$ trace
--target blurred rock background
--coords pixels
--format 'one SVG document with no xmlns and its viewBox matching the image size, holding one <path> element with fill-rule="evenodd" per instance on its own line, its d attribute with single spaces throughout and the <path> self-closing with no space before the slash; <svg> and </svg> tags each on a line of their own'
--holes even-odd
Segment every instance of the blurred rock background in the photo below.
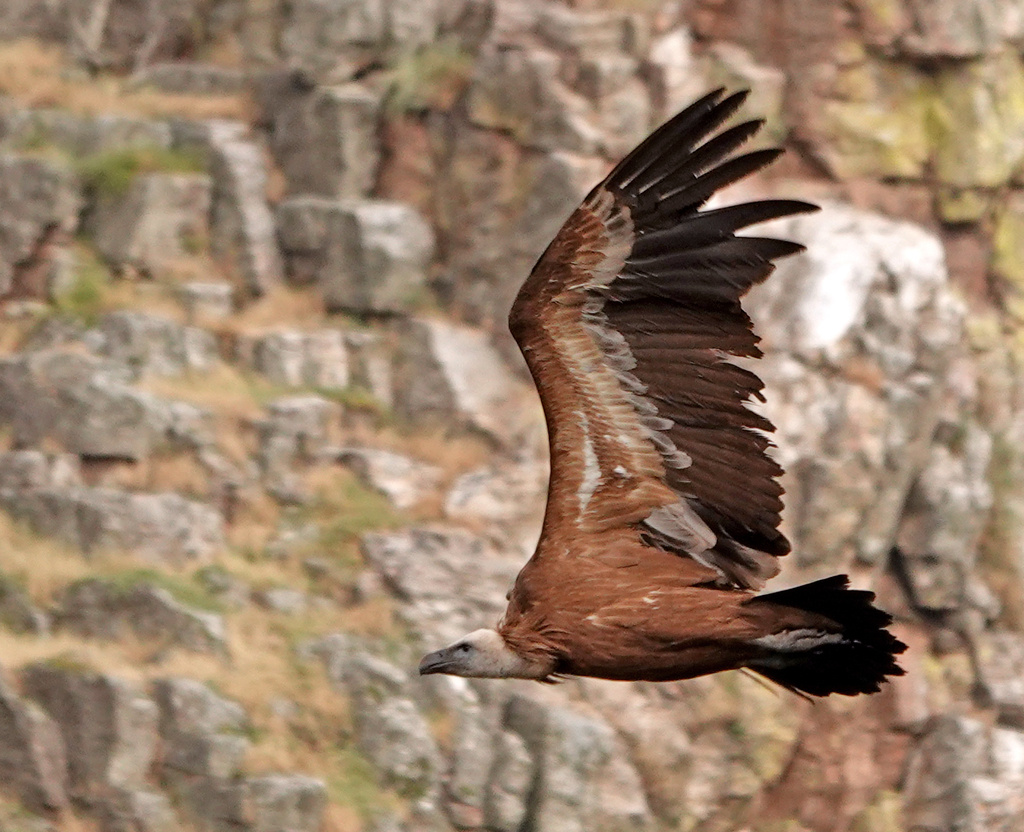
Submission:
<svg viewBox="0 0 1024 832">
<path fill-rule="evenodd" d="M 1019 0 L 576 0 L 5 0 L 0 22 L 0 830 L 259 832 L 616 832 L 1008 832 L 1024 828 L 1024 422 L 1021 360 L 1024 293 L 1024 4 Z M 568 212 L 619 155 L 689 100 L 718 84 L 753 89 L 745 114 L 767 118 L 763 140 L 791 152 L 732 199 L 775 193 L 824 202 L 823 213 L 778 224 L 809 247 L 749 299 L 768 353 L 761 365 L 787 490 L 786 530 L 796 545 L 775 588 L 846 570 L 897 616 L 908 675 L 875 697 L 808 703 L 733 673 L 665 686 L 574 680 L 557 687 L 414 676 L 419 652 L 494 620 L 539 531 L 547 464 L 540 410 L 502 322 L 517 286 Z"/>
</svg>

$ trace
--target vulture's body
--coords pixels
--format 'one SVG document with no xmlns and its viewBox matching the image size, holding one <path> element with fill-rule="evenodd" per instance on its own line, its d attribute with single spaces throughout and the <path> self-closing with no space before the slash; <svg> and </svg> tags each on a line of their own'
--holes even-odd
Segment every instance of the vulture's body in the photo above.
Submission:
<svg viewBox="0 0 1024 832">
<path fill-rule="evenodd" d="M 815 208 L 805 203 L 773 200 L 699 211 L 711 194 L 772 161 L 780 151 L 762 150 L 726 158 L 761 126 L 751 121 L 712 135 L 743 101 L 743 94 L 723 98 L 720 90 L 705 97 L 665 124 L 622 161 L 569 218 L 529 275 L 512 308 L 509 324 L 536 382 L 547 420 L 552 470 L 541 540 L 510 591 L 508 609 L 496 630 L 481 630 L 423 659 L 420 672 L 549 679 L 564 675 L 663 682 L 746 666 L 789 688 L 816 695 L 873 692 L 886 676 L 902 674 L 893 657 L 905 647 L 884 629 L 891 618 L 872 606 L 872 593 L 847 589 L 844 575 L 766 596 L 754 594 L 779 570 L 777 559 L 789 552 L 789 543 L 778 529 L 782 505 L 778 466 L 768 455 L 770 422 L 747 406 L 763 389 L 758 377 L 730 359 L 759 357 L 756 336 L 739 302 L 745 291 L 771 274 L 774 259 L 802 249 L 792 242 L 734 234 L 739 228 Z"/>
</svg>

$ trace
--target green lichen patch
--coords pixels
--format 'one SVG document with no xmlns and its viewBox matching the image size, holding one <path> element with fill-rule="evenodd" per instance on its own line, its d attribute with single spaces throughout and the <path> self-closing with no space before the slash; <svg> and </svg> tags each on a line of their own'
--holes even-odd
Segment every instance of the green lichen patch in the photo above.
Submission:
<svg viewBox="0 0 1024 832">
<path fill-rule="evenodd" d="M 1007 281 L 1020 291 L 1024 291 L 1024 192 L 1014 192 L 1005 201 L 995 215 L 992 239 L 992 272 Z"/>
<path fill-rule="evenodd" d="M 184 150 L 177 150 L 152 146 L 117 149 L 93 154 L 80 160 L 77 167 L 85 187 L 98 198 L 116 198 L 126 194 L 138 176 L 148 173 L 195 173 L 204 171 L 203 159 L 199 154 Z"/>
<path fill-rule="evenodd" d="M 836 83 L 836 98 L 826 102 L 822 118 L 829 163 L 841 178 L 854 178 L 863 176 L 914 179 L 922 178 L 930 156 L 929 117 L 932 99 L 930 79 L 918 70 L 904 64 L 876 59 L 866 59 L 842 68 Z"/>
<path fill-rule="evenodd" d="M 90 246 L 79 245 L 74 248 L 74 264 L 70 280 L 63 286 L 55 288 L 53 300 L 55 310 L 60 314 L 79 320 L 87 326 L 93 326 L 105 308 L 105 298 L 112 279 L 111 272 Z"/>
<path fill-rule="evenodd" d="M 359 816 L 366 821 L 385 813 L 396 811 L 400 805 L 398 796 L 380 786 L 375 768 L 357 749 L 349 744 L 331 754 L 331 769 L 327 779 L 328 796 L 331 801 L 354 809 Z"/>
<path fill-rule="evenodd" d="M 390 83 L 385 104 L 389 110 L 396 113 L 450 109 L 467 86 L 473 73 L 474 56 L 456 41 L 448 39 L 436 42 L 399 55 L 389 67 Z"/>
<path fill-rule="evenodd" d="M 940 182 L 960 188 L 996 187 L 1011 181 L 1024 162 L 1024 62 L 1019 55 L 1005 51 L 982 60 L 951 64 L 938 70 L 932 120 L 935 155 L 935 175 Z"/>
</svg>

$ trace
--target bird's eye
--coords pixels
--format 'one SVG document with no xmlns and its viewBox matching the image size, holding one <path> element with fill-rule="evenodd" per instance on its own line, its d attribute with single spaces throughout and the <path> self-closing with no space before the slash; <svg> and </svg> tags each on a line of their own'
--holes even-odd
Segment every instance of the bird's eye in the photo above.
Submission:
<svg viewBox="0 0 1024 832">
<path fill-rule="evenodd" d="M 456 646 L 456 651 L 463 654 L 470 652 L 471 648 L 468 643 L 462 643 Z"/>
</svg>

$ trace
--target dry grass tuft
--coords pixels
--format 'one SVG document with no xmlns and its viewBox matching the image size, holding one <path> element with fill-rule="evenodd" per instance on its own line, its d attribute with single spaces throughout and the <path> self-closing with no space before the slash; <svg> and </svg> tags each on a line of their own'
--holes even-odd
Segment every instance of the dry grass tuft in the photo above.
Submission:
<svg viewBox="0 0 1024 832">
<path fill-rule="evenodd" d="M 15 635 L 0 629 L 0 651 L 5 669 L 18 668 L 32 663 L 45 662 L 63 666 L 112 674 L 139 685 L 147 680 L 153 650 L 152 646 L 128 637 L 113 643 L 86 640 L 78 636 L 65 633 L 59 633 L 46 637 Z"/>
<path fill-rule="evenodd" d="M 0 569 L 4 575 L 18 583 L 38 605 L 48 603 L 57 591 L 72 582 L 92 574 L 97 564 L 91 564 L 79 553 L 67 545 L 54 539 L 41 537 L 5 513 L 0 512 Z M 0 650 L 0 656 L 6 657 L 6 653 Z"/>
<path fill-rule="evenodd" d="M 204 499 L 208 492 L 207 475 L 192 453 L 154 453 L 137 463 L 122 461 L 91 461 L 82 466 L 83 480 L 89 485 L 96 487 L 115 488 L 123 490 L 156 492 L 173 491 L 193 499 Z"/>
<path fill-rule="evenodd" d="M 171 94 L 148 89 L 133 89 L 123 78 L 107 75 L 92 77 L 73 73 L 61 48 L 31 39 L 21 39 L 0 45 L 0 92 L 31 108 L 60 108 L 84 115 L 119 114 L 158 118 L 177 116 L 193 119 L 229 118 L 249 121 L 252 114 L 252 104 L 245 95 L 209 95 Z"/>
<path fill-rule="evenodd" d="M 228 544 L 234 551 L 250 553 L 262 552 L 273 536 L 279 524 L 282 513 L 281 504 L 262 491 L 254 494 L 246 494 L 245 499 L 239 501 L 227 531 Z"/>
<path fill-rule="evenodd" d="M 72 283 L 54 299 L 55 312 L 77 319 L 90 326 L 104 313 L 126 310 L 145 312 L 165 317 L 179 323 L 185 323 L 185 312 L 177 297 L 176 284 L 168 277 L 160 281 L 138 280 L 127 277 L 115 278 L 110 269 L 91 246 L 81 242 L 74 245 L 75 267 Z M 197 273 L 209 274 L 209 269 L 201 270 L 197 269 Z M 198 262 L 209 263 L 205 258 L 196 258 Z"/>
<path fill-rule="evenodd" d="M 206 373 L 188 373 L 175 377 L 145 379 L 139 384 L 140 388 L 160 397 L 182 400 L 211 411 L 234 433 L 240 429 L 238 422 L 256 418 L 261 414 L 263 403 L 281 391 L 272 385 L 233 366 L 223 363 Z M 249 448 L 237 448 L 247 456 Z"/>
<path fill-rule="evenodd" d="M 443 428 L 412 429 L 401 425 L 368 425 L 356 422 L 349 431 L 348 439 L 351 443 L 383 448 L 431 464 L 441 469 L 446 480 L 493 461 L 495 454 L 494 448 L 484 438 L 470 434 L 447 434 Z"/>
<path fill-rule="evenodd" d="M 48 823 L 37 823 L 37 816 L 29 812 L 18 802 L 0 794 L 0 828 L 7 830 L 38 829 L 43 828 L 57 828 L 64 832 L 98 832 L 100 826 L 98 821 L 94 818 L 83 817 L 67 809 L 57 817 L 55 826 Z"/>
<path fill-rule="evenodd" d="M 221 325 L 218 330 L 227 337 L 261 330 L 296 329 L 308 330 L 326 325 L 327 317 L 321 293 L 313 287 L 300 288 L 274 287 L 259 299 L 250 303 Z"/>
<path fill-rule="evenodd" d="M 0 306 L 0 355 L 10 354 L 16 352 L 29 334 L 38 325 L 39 317 L 34 315 L 15 318 L 14 319 L 3 317 L 2 306 Z"/>
</svg>

